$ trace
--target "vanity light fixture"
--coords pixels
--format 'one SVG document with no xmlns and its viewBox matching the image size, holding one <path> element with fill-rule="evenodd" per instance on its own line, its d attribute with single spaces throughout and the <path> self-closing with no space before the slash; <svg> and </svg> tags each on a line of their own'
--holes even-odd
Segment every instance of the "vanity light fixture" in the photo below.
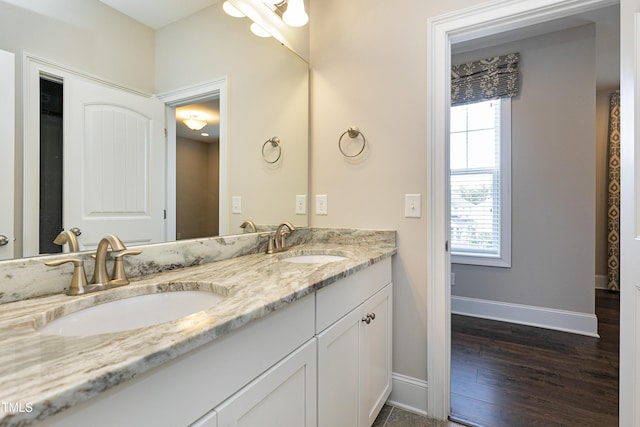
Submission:
<svg viewBox="0 0 640 427">
<path fill-rule="evenodd" d="M 192 115 L 187 119 L 183 120 L 183 123 L 190 129 L 196 131 L 200 130 L 205 126 L 207 125 L 207 121 Z"/>
<path fill-rule="evenodd" d="M 251 24 L 250 29 L 253 34 L 259 37 L 267 38 L 272 36 L 271 35 L 271 34 L 262 28 L 262 27 L 255 22 Z"/>
<path fill-rule="evenodd" d="M 301 27 L 307 24 L 309 20 L 309 17 L 304 8 L 304 0 L 287 0 L 288 5 L 286 10 L 282 16 L 283 21 L 288 25 L 294 27 Z"/>
<path fill-rule="evenodd" d="M 227 1 L 226 0 L 223 4 L 223 8 L 224 12 L 233 17 L 240 18 L 245 17 L 246 15 L 233 5 Z"/>
</svg>

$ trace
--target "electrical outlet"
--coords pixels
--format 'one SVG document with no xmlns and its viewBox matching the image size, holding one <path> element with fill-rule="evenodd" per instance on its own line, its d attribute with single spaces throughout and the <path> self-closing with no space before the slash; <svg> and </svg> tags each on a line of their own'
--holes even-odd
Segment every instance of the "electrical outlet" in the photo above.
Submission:
<svg viewBox="0 0 640 427">
<path fill-rule="evenodd" d="M 405 194 L 405 217 L 410 218 L 410 217 L 419 218 L 421 217 L 421 194 Z"/>
<path fill-rule="evenodd" d="M 327 195 L 325 194 L 323 195 L 316 195 L 316 214 L 319 215 L 328 215 L 328 205 L 327 207 L 328 202 Z"/>
<path fill-rule="evenodd" d="M 234 214 L 239 214 L 242 212 L 241 203 L 241 196 L 232 196 L 231 201 L 231 213 Z"/>
<path fill-rule="evenodd" d="M 307 199 L 306 195 L 296 195 L 295 214 L 299 215 L 303 215 L 307 213 Z"/>
</svg>

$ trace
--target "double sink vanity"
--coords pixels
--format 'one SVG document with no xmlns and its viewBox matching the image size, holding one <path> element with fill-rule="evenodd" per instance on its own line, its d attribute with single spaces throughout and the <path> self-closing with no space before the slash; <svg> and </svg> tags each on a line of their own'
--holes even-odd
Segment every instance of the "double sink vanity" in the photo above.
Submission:
<svg viewBox="0 0 640 427">
<path fill-rule="evenodd" d="M 0 267 L 4 280 L 0 308 L 0 426 L 42 425 L 46 426 L 115 425 L 194 426 L 370 426 L 391 392 L 391 330 L 392 308 L 391 258 L 396 252 L 395 231 L 305 228 L 296 230 L 287 239 L 289 249 L 268 255 L 266 240 L 256 233 L 144 246 L 142 254 L 124 260 L 131 284 L 88 294 L 69 296 L 63 293 L 71 277 L 70 269 L 45 267 L 43 263 L 62 259 L 64 255 L 24 259 Z"/>
</svg>

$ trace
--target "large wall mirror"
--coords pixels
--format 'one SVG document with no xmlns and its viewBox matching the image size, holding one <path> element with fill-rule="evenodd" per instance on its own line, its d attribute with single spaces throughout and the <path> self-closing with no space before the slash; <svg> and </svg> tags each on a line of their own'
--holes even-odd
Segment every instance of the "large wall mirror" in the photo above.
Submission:
<svg viewBox="0 0 640 427">
<path fill-rule="evenodd" d="M 203 0 L 201 9 L 154 29 L 106 5 L 115 0 L 33 0 L 26 6 L 16 0 L 0 1 L 0 49 L 15 54 L 15 182 L 1 186 L 14 188 L 13 230 L 0 232 L 15 237 L 11 254 L 0 253 L 0 259 L 51 253 L 69 247 L 51 243 L 62 229 L 80 228 L 80 249 L 92 249 L 102 235 L 116 233 L 129 245 L 254 231 L 251 226 L 240 227 L 249 220 L 259 230 L 287 221 L 297 226 L 308 226 L 307 209 L 300 209 L 300 199 L 308 200 L 308 136 L 309 76 L 305 50 L 294 52 L 290 45 L 274 38 L 258 38 L 249 29 L 251 19 L 230 17 L 222 11 L 222 0 Z M 161 171 L 138 159 L 155 150 L 153 141 L 136 151 L 128 142 L 128 130 L 109 137 L 92 135 L 87 123 L 98 124 L 101 130 L 120 120 L 146 130 L 145 120 L 154 122 L 147 130 L 150 139 L 161 134 L 162 152 L 154 161 L 162 166 Z M 99 109 L 89 96 L 96 86 L 111 91 L 123 91 L 134 97 L 150 98 L 161 106 L 159 119 L 132 113 L 126 97 L 106 95 L 108 111 Z M 135 213 L 159 219 L 161 231 L 150 239 L 135 234 L 142 228 Z M 126 184 L 142 173 L 150 191 Z M 80 206 L 80 220 L 70 219 L 68 202 Z M 75 113 L 69 103 L 73 97 L 84 109 Z M 103 226 L 98 226 L 96 211 L 109 217 Z M 73 145 L 79 140 L 90 140 L 91 145 Z M 63 146 L 47 142 L 58 138 Z"/>
</svg>

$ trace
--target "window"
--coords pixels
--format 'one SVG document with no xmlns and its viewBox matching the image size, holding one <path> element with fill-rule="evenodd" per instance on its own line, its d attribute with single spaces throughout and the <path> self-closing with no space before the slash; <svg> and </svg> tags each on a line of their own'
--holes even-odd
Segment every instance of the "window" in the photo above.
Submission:
<svg viewBox="0 0 640 427">
<path fill-rule="evenodd" d="M 510 267 L 510 128 L 510 97 L 499 100 L 485 101 L 452 107 L 450 127 L 450 189 L 451 243 L 452 263 L 506 267 Z"/>
</svg>

